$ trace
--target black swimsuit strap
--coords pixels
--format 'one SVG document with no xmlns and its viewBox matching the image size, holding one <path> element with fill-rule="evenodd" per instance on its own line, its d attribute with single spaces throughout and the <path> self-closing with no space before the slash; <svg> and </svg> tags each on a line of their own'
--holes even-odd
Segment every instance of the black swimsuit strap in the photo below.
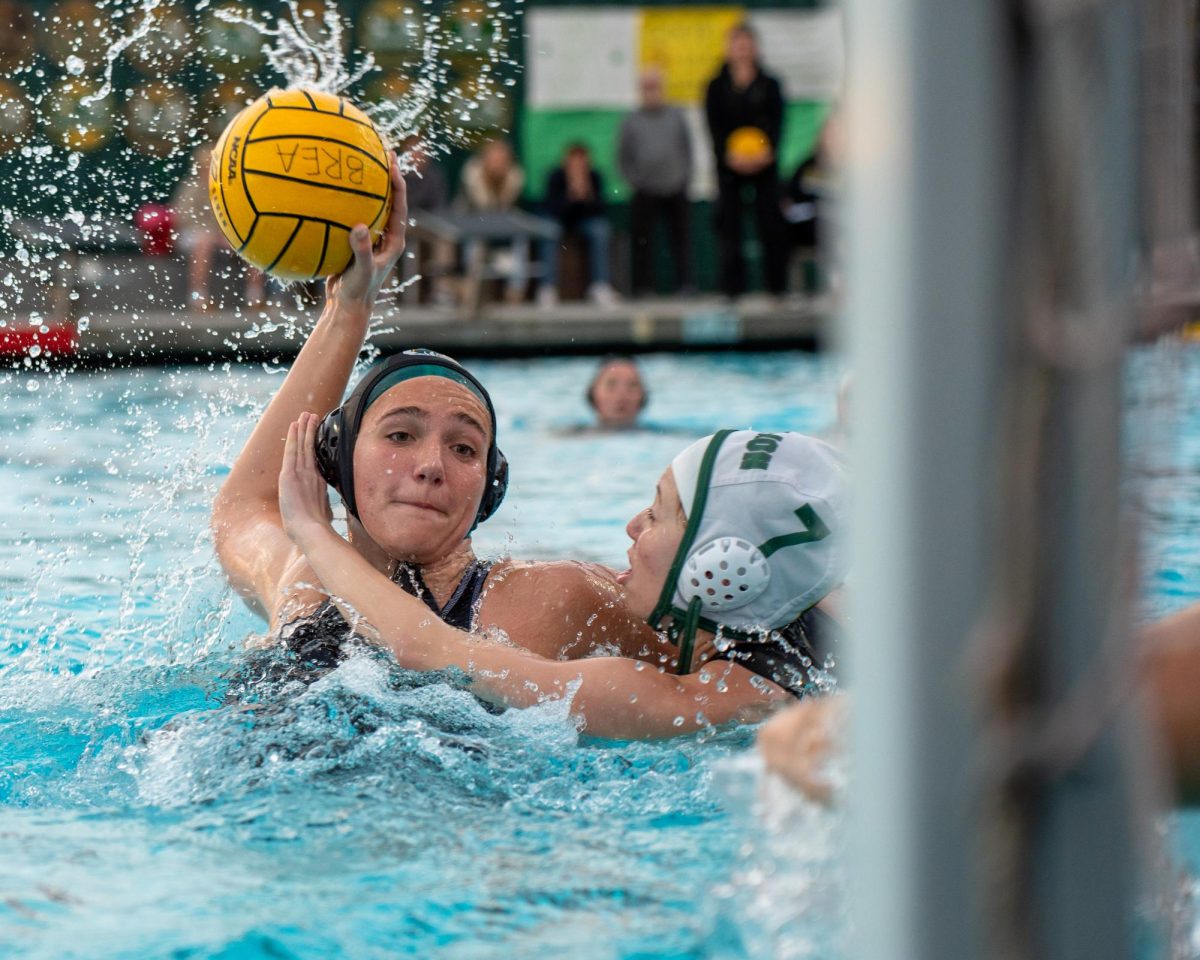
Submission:
<svg viewBox="0 0 1200 960">
<path fill-rule="evenodd" d="M 283 642 L 302 667 L 295 676 L 309 683 L 319 675 L 316 671 L 332 669 L 348 655 L 348 645 L 354 636 L 353 629 L 345 620 L 332 600 L 327 599 L 315 610 L 284 625 L 281 632 Z M 468 632 L 472 631 L 480 597 L 493 564 L 475 559 L 466 569 L 458 585 L 445 605 L 440 609 L 423 579 L 419 567 L 399 563 L 392 579 L 408 593 L 422 600 L 433 613 L 449 625 Z"/>
<path fill-rule="evenodd" d="M 491 562 L 473 560 L 467 567 L 453 593 L 444 605 L 439 607 L 431 592 L 425 583 L 419 567 L 405 563 L 398 564 L 392 579 L 408 593 L 422 600 L 437 617 L 449 625 L 468 632 L 473 629 L 479 599 L 491 568 Z"/>
<path fill-rule="evenodd" d="M 816 669 L 824 672 L 824 665 L 832 655 L 840 639 L 841 630 L 835 619 L 813 606 L 787 626 L 771 633 L 768 640 L 734 640 L 713 658 L 735 662 L 749 670 L 772 681 L 798 698 L 817 689 L 812 675 Z"/>
</svg>

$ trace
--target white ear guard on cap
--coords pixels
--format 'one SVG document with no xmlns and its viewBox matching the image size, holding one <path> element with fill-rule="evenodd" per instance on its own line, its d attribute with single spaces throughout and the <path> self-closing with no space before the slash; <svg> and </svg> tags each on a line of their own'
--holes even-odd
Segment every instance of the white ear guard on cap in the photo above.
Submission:
<svg viewBox="0 0 1200 960">
<path fill-rule="evenodd" d="M 724 537 L 710 542 L 692 551 L 687 558 L 677 584 L 678 591 L 688 602 L 698 597 L 705 612 L 714 613 L 732 610 L 750 603 L 759 597 L 769 586 L 771 572 L 763 552 L 747 541 L 733 537 Z"/>
<path fill-rule="evenodd" d="M 673 460 L 672 471 L 688 523 L 656 607 L 648 621 L 656 628 L 669 613 L 673 621 L 668 628 L 680 646 L 679 673 L 690 669 L 691 647 L 697 627 L 743 636 L 786 625 L 825 596 L 844 577 L 845 561 L 840 537 L 846 506 L 846 476 L 840 454 L 823 442 L 799 433 L 725 430 L 696 442 Z"/>
</svg>

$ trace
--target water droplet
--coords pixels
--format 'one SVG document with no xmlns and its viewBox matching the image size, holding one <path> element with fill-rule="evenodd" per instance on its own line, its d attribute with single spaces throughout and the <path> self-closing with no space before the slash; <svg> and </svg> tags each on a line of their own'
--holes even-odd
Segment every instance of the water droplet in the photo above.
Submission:
<svg viewBox="0 0 1200 960">
<path fill-rule="evenodd" d="M 84 72 L 86 65 L 82 58 L 75 55 L 69 55 L 64 63 L 64 67 L 67 73 L 72 76 L 80 76 Z"/>
<path fill-rule="evenodd" d="M 37 344 L 32 344 L 29 348 L 28 352 L 30 357 L 35 358 L 40 356 L 42 352 L 41 346 Z"/>
<path fill-rule="evenodd" d="M 684 717 L 680 715 L 675 717 L 673 723 L 674 727 L 682 727 L 684 724 Z"/>
</svg>

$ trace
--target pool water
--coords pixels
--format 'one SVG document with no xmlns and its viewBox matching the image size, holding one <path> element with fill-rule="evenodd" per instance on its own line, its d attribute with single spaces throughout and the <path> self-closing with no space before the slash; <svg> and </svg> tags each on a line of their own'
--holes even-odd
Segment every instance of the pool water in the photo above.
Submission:
<svg viewBox="0 0 1200 960">
<path fill-rule="evenodd" d="M 246 662 L 245 641 L 264 627 L 229 591 L 213 558 L 207 519 L 210 502 L 241 442 L 282 377 L 277 366 L 218 366 L 112 372 L 1 375 L 8 423 L 0 444 L 0 957 L 90 958 L 419 957 L 837 957 L 844 931 L 838 817 L 806 806 L 760 775 L 746 729 L 650 744 L 581 741 L 560 703 L 495 715 L 444 676 L 401 672 L 383 654 L 358 654 L 319 681 L 253 715 L 223 702 L 228 677 Z M 572 435 L 569 428 L 588 419 L 583 393 L 595 363 L 587 358 L 480 362 L 472 366 L 494 392 L 503 447 L 513 466 L 509 499 L 475 537 L 480 555 L 588 559 L 623 565 L 626 520 L 648 502 L 662 467 L 691 439 L 721 426 L 822 431 L 832 424 L 838 365 L 829 358 L 792 353 L 651 357 L 641 364 L 652 394 L 646 417 L 665 430 L 621 435 Z"/>
</svg>

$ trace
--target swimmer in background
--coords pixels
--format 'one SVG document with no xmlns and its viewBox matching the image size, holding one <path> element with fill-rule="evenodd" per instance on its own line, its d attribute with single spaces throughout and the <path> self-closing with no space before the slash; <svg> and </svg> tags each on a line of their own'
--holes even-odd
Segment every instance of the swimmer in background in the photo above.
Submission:
<svg viewBox="0 0 1200 960">
<path fill-rule="evenodd" d="M 648 403 L 648 394 L 638 367 L 631 356 L 613 355 L 602 360 L 594 375 L 586 393 L 586 399 L 596 415 L 596 427 L 602 430 L 626 430 L 636 428 L 638 418 Z"/>
<path fill-rule="evenodd" d="M 560 432 L 566 436 L 574 436 L 633 431 L 642 431 L 664 434 L 676 433 L 694 437 L 700 431 L 690 428 L 640 422 L 640 415 L 649 402 L 649 394 L 638 366 L 632 356 L 615 354 L 604 357 L 600 362 L 585 393 L 585 399 L 596 415 L 594 423 L 567 426 Z"/>
<path fill-rule="evenodd" d="M 629 521 L 629 569 L 615 577 L 628 610 L 666 632 L 674 654 L 665 665 L 623 656 L 597 656 L 566 663 L 471 633 L 430 617 L 424 605 L 401 590 L 331 527 L 326 481 L 318 468 L 321 418 L 306 412 L 290 425 L 279 480 L 279 508 L 285 530 L 337 605 L 358 618 L 362 635 L 392 652 L 402 667 L 420 671 L 456 669 L 466 675 L 471 693 L 503 707 L 525 707 L 565 698 L 583 732 L 596 737 L 624 739 L 667 737 L 731 722 L 757 721 L 780 704 L 823 687 L 811 638 L 828 630 L 829 617 L 818 607 L 840 585 L 844 574 L 843 522 L 846 494 L 841 458 L 823 442 L 795 433 L 766 434 L 727 430 L 695 442 L 675 458 L 659 480 L 653 504 Z"/>
<path fill-rule="evenodd" d="M 626 609 L 611 571 L 594 564 L 563 562 L 480 561 L 471 548 L 470 532 L 496 508 L 503 491 L 495 418 L 486 390 L 456 362 L 436 354 L 406 354 L 368 372 L 338 439 L 343 462 L 334 465 L 348 509 L 348 536 L 354 550 L 400 594 L 417 594 L 422 609 L 468 630 L 501 629 L 513 642 L 551 659 L 579 657 L 619 644 L 623 652 L 656 660 L 665 654 L 656 632 Z M 354 261 L 346 271 L 328 282 L 325 308 L 282 384 L 261 416 L 214 501 L 211 518 L 217 555 L 231 584 L 269 624 L 270 633 L 293 652 L 298 668 L 329 669 L 346 656 L 353 629 L 328 602 L 328 590 L 284 531 L 277 484 L 289 425 L 306 410 L 324 415 L 338 408 L 365 340 L 376 296 L 405 248 L 406 188 L 393 158 L 394 210 L 376 251 L 364 226 L 351 232 Z"/>
</svg>

